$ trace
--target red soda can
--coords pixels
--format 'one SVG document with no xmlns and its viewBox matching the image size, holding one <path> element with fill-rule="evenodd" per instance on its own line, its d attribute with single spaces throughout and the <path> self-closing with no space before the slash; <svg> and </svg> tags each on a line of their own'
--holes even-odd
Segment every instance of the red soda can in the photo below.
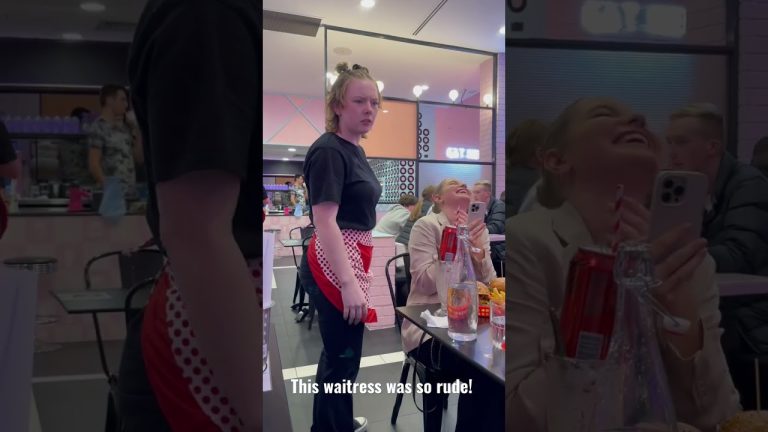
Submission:
<svg viewBox="0 0 768 432">
<path fill-rule="evenodd" d="M 560 328 L 567 357 L 585 360 L 606 359 L 613 330 L 616 312 L 617 289 L 613 273 L 615 256 L 609 249 L 596 247 L 581 247 L 571 261 L 567 280 L 566 291 L 560 321 Z"/>
<path fill-rule="evenodd" d="M 446 226 L 443 228 L 439 252 L 439 260 L 444 261 L 453 261 L 456 255 L 457 249 L 457 228 L 454 226 Z M 451 256 L 447 258 L 447 254 L 451 254 Z"/>
</svg>

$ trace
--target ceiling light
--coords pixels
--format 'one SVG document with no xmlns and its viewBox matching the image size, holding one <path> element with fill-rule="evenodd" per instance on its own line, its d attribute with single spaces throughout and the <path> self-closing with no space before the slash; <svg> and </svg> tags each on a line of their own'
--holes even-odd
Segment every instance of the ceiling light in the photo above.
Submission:
<svg viewBox="0 0 768 432">
<path fill-rule="evenodd" d="M 380 81 L 376 81 L 379 92 L 382 92 L 384 87 L 384 83 L 383 82 L 379 80 Z"/>
<path fill-rule="evenodd" d="M 487 106 L 491 106 L 493 102 L 493 97 L 491 93 L 488 93 L 484 95 L 483 100 L 486 105 Z"/>
<path fill-rule="evenodd" d="M 375 6 L 375 0 L 361 0 L 360 5 L 365 8 L 369 8 L 369 9 Z"/>
<path fill-rule="evenodd" d="M 297 151 L 296 148 L 288 148 L 288 151 L 291 152 L 295 152 Z"/>
<path fill-rule="evenodd" d="M 80 4 L 80 8 L 85 11 L 90 12 L 103 12 L 106 10 L 106 6 L 104 4 L 96 2 L 85 2 Z"/>
<path fill-rule="evenodd" d="M 283 156 L 282 161 L 289 161 L 289 158 L 285 157 L 284 158 Z"/>
<path fill-rule="evenodd" d="M 429 89 L 429 86 L 425 85 L 421 85 L 422 90 L 425 91 Z"/>
<path fill-rule="evenodd" d="M 505 35 L 505 26 L 503 26 L 499 29 L 499 33 L 503 35 Z"/>
<path fill-rule="evenodd" d="M 452 89 L 449 93 L 449 97 L 453 103 L 454 102 L 458 99 L 459 94 L 458 90 L 454 89 Z"/>
<path fill-rule="evenodd" d="M 415 98 L 419 98 L 423 91 L 422 86 L 418 85 L 413 88 L 413 94 L 417 97 Z"/>
<path fill-rule="evenodd" d="M 82 34 L 78 33 L 63 33 L 61 37 L 65 40 L 76 41 L 82 40 L 83 38 Z"/>
<path fill-rule="evenodd" d="M 381 112 L 386 113 L 390 112 L 388 111 L 390 110 L 384 110 Z"/>
</svg>

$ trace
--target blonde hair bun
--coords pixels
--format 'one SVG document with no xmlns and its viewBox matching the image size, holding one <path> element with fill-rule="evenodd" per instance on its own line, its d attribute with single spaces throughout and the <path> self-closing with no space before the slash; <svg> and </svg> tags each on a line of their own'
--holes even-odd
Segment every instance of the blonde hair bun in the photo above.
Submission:
<svg viewBox="0 0 768 432">
<path fill-rule="evenodd" d="M 350 70 L 349 66 L 347 62 L 341 62 L 336 65 L 335 70 L 338 74 L 339 74 L 350 71 Z"/>
</svg>

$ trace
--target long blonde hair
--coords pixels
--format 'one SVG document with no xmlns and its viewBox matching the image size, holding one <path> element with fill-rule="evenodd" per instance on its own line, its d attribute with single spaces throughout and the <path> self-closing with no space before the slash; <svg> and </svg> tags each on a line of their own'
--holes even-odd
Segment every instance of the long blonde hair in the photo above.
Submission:
<svg viewBox="0 0 768 432">
<path fill-rule="evenodd" d="M 425 200 L 426 201 L 432 202 L 432 196 L 435 192 L 436 188 L 434 185 L 429 185 L 422 190 L 421 197 L 418 201 L 416 205 L 411 212 L 409 219 L 409 221 L 414 222 L 422 217 L 422 213 Z"/>
<path fill-rule="evenodd" d="M 337 64 L 335 69 L 338 74 L 338 76 L 327 95 L 325 111 L 326 116 L 325 127 L 327 132 L 338 132 L 339 126 L 339 116 L 335 113 L 335 108 L 343 105 L 344 98 L 348 85 L 352 79 L 369 80 L 376 86 L 379 104 L 379 108 L 381 108 L 381 95 L 376 82 L 370 74 L 367 68 L 356 64 L 349 68 L 348 63 L 345 62 Z M 363 135 L 364 139 L 367 136 Z"/>
</svg>

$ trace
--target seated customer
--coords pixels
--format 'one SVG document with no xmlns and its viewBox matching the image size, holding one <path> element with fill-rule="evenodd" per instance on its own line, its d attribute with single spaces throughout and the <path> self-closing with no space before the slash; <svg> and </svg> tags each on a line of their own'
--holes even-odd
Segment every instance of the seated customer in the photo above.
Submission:
<svg viewBox="0 0 768 432">
<path fill-rule="evenodd" d="M 619 241 L 644 239 L 647 235 L 649 213 L 641 203 L 649 196 L 658 168 L 660 142 L 646 127 L 645 119 L 622 104 L 606 99 L 581 99 L 566 108 L 553 125 L 542 154 L 544 190 L 552 191 L 544 202 L 548 209 L 537 210 L 510 218 L 507 225 L 507 241 L 515 246 L 507 252 L 507 352 L 515 355 L 506 355 L 506 420 L 522 431 L 547 431 L 547 414 L 560 382 L 552 367 L 555 341 L 549 316 L 550 307 L 558 310 L 562 307 L 569 262 L 580 246 L 609 244 L 613 235 L 614 214 L 611 207 L 617 184 L 624 184 L 625 194 L 620 230 L 616 236 Z M 720 343 L 718 291 L 714 278 L 714 263 L 706 252 L 706 243 L 684 227 L 674 228 L 650 244 L 659 285 L 653 293 L 671 314 L 687 320 L 692 324 L 686 334 L 676 334 L 659 329 L 658 343 L 678 420 L 695 426 L 704 431 L 714 431 L 716 426 L 739 410 L 739 400 L 730 378 Z"/>
<path fill-rule="evenodd" d="M 389 210 L 378 222 L 374 230 L 377 231 L 395 236 L 399 235 L 400 231 L 407 222 L 414 207 L 417 205 L 418 201 L 416 197 L 411 194 L 407 194 L 400 197 L 398 204 L 393 205 Z"/>
<path fill-rule="evenodd" d="M 396 246 L 400 245 L 407 246 L 413 225 L 417 220 L 426 215 L 433 205 L 433 196 L 437 187 L 430 185 L 422 190 L 421 198 L 412 212 L 408 220 L 401 230 L 395 240 Z"/>
<path fill-rule="evenodd" d="M 450 379 L 473 380 L 473 393 L 460 395 L 456 431 L 478 430 L 503 431 L 503 385 L 494 382 L 484 373 L 470 366 L 450 349 L 440 349 L 440 343 L 426 337 L 420 345 L 424 334 L 416 325 L 405 320 L 402 327 L 402 335 L 404 351 L 416 357 L 423 363 L 431 367 L 439 367 L 441 374 Z M 430 304 L 439 303 L 436 280 L 439 271 L 437 256 L 444 226 L 466 224 L 470 195 L 466 186 L 457 180 L 449 179 L 441 181 L 433 197 L 442 211 L 424 216 L 414 224 L 408 247 L 410 253 L 412 282 L 407 305 Z M 471 253 L 471 258 L 478 280 L 487 284 L 496 276 L 491 262 L 488 232 L 483 221 L 477 220 L 468 226 L 471 245 L 480 251 Z M 437 409 L 433 398 L 425 397 L 424 409 Z"/>
<path fill-rule="evenodd" d="M 695 104 L 684 108 L 672 114 L 667 132 L 669 147 L 670 168 L 676 170 L 696 171 L 706 175 L 709 182 L 709 201 L 704 218 L 703 236 L 709 241 L 709 251 L 715 261 L 717 273 L 739 273 L 768 275 L 768 181 L 756 168 L 738 161 L 725 150 L 723 118 L 714 106 L 707 104 Z"/>
<path fill-rule="evenodd" d="M 667 132 L 671 169 L 701 172 L 707 176 L 709 183 L 709 202 L 704 216 L 703 235 L 709 242 L 709 251 L 715 261 L 717 273 L 739 273 L 768 275 L 768 181 L 757 168 L 741 163 L 724 150 L 723 118 L 713 105 L 701 104 L 686 107 L 673 114 Z M 741 403 L 747 409 L 756 409 L 755 379 L 752 362 L 755 354 L 768 355 L 768 295 L 739 297 L 723 297 L 720 302 L 724 332 L 722 342 L 734 383 L 741 394 Z M 768 391 L 768 386 L 764 380 L 761 384 L 762 391 Z"/>
<path fill-rule="evenodd" d="M 505 204 L 502 200 L 497 199 L 493 196 L 491 183 L 486 180 L 482 180 L 475 183 L 472 192 L 472 197 L 473 201 L 486 203 L 487 207 L 486 214 L 484 220 L 487 228 L 490 234 L 503 234 L 504 232 L 506 215 Z M 491 247 L 491 254 L 494 267 L 497 275 L 501 276 L 501 263 L 504 259 L 505 251 L 505 242 L 495 242 Z"/>
<path fill-rule="evenodd" d="M 762 174 L 768 179 L 768 137 L 763 137 L 756 143 L 753 149 L 753 153 L 752 158 L 751 165 L 761 171 Z"/>
</svg>

